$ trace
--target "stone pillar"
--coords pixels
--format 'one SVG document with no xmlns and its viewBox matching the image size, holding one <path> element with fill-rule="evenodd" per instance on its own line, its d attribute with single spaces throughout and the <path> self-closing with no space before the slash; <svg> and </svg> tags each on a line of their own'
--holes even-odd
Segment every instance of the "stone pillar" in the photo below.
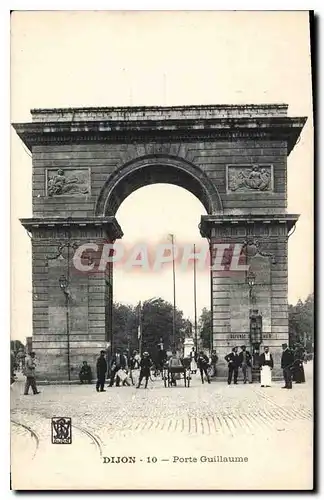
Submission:
<svg viewBox="0 0 324 500">
<path fill-rule="evenodd" d="M 293 215 L 263 216 L 259 215 L 254 217 L 208 216 L 202 218 L 201 234 L 210 238 L 213 267 L 211 274 L 212 287 L 213 349 L 216 349 L 219 358 L 218 365 L 218 376 L 225 377 L 228 367 L 223 357 L 235 346 L 246 345 L 248 350 L 252 351 L 250 335 L 250 314 L 252 309 L 257 309 L 262 316 L 262 333 L 261 353 L 264 346 L 268 345 L 273 356 L 275 365 L 273 373 L 274 378 L 281 376 L 281 344 L 288 341 L 288 304 L 287 300 L 288 288 L 287 254 L 288 234 L 298 217 Z M 255 277 L 255 283 L 252 290 L 253 300 L 251 298 L 247 277 L 251 270 Z M 217 252 L 222 251 L 222 246 L 227 246 L 221 262 L 216 261 Z M 234 250 L 240 254 L 239 262 L 235 262 Z"/>
<path fill-rule="evenodd" d="M 33 323 L 33 349 L 38 360 L 38 380 L 77 380 L 81 363 L 84 359 L 90 364 L 94 378 L 96 374 L 96 359 L 101 349 L 106 350 L 107 342 L 111 340 L 112 284 L 112 263 L 100 270 L 99 265 L 104 245 L 112 242 L 122 234 L 113 216 L 110 220 L 101 221 L 59 220 L 22 220 L 23 224 L 32 234 Z M 79 256 L 83 256 L 78 260 L 80 264 L 76 263 Z"/>
</svg>

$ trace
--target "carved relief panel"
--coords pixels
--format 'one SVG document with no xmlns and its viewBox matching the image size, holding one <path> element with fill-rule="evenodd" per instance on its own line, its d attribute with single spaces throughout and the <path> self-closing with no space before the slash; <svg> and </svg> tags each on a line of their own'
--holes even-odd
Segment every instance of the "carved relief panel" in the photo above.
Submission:
<svg viewBox="0 0 324 500">
<path fill-rule="evenodd" d="M 227 165 L 226 169 L 227 183 L 227 193 L 240 193 L 263 192 L 273 192 L 273 165 Z"/>
<path fill-rule="evenodd" d="M 90 168 L 66 169 L 51 169 L 46 169 L 46 194 L 48 197 L 65 196 L 81 196 L 90 194 Z"/>
</svg>

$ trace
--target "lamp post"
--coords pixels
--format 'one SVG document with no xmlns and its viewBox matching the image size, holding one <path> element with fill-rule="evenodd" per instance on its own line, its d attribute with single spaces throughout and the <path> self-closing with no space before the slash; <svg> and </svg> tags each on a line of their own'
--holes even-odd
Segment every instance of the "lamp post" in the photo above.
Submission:
<svg viewBox="0 0 324 500">
<path fill-rule="evenodd" d="M 262 315 L 258 314 L 258 310 L 254 308 L 256 300 L 253 290 L 255 285 L 255 275 L 250 269 L 247 278 L 247 283 L 249 287 L 249 302 L 250 334 L 250 342 L 252 347 L 253 357 L 253 365 L 255 368 L 259 368 L 259 362 L 258 358 L 260 346 L 262 342 Z"/>
<path fill-rule="evenodd" d="M 67 279 L 66 276 L 62 275 L 59 279 L 59 284 L 60 288 L 64 294 L 65 298 L 66 317 L 66 321 L 67 343 L 67 354 L 68 374 L 68 378 L 69 382 L 71 380 L 70 367 L 70 334 L 69 313 L 69 303 L 70 293 L 68 289 L 69 284 Z"/>
<path fill-rule="evenodd" d="M 249 287 L 249 303 L 254 305 L 255 299 L 253 292 L 253 289 L 255 285 L 255 274 L 251 271 L 250 270 L 247 276 L 247 283 Z"/>
<path fill-rule="evenodd" d="M 250 317 L 250 340 L 253 347 L 253 365 L 257 370 L 259 367 L 259 353 L 260 345 L 262 342 L 262 317 L 257 311 L 253 311 Z"/>
</svg>

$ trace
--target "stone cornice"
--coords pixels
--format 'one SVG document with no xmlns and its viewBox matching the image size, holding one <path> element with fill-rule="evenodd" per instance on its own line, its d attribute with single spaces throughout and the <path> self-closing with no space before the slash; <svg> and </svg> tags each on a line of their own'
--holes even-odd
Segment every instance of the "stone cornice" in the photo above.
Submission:
<svg viewBox="0 0 324 500">
<path fill-rule="evenodd" d="M 287 141 L 288 155 L 296 143 L 306 121 L 307 117 L 265 116 L 252 116 L 241 118 L 209 118 L 193 119 L 187 118 L 150 120 L 146 118 L 134 120 L 122 119 L 118 120 L 64 121 L 18 123 L 12 124 L 17 133 L 30 151 L 35 145 L 96 142 L 125 142 L 170 141 L 174 142 L 189 141 L 206 141 L 242 139 L 270 139 Z"/>
<path fill-rule="evenodd" d="M 59 121 L 100 120 L 121 120 L 154 119 L 182 119 L 189 118 L 193 119 L 204 118 L 236 117 L 267 116 L 287 116 L 288 108 L 288 104 L 225 104 L 211 105 L 162 106 L 137 106 L 115 107 L 96 107 L 74 108 L 56 108 L 32 109 L 31 113 L 33 121 Z"/>
<path fill-rule="evenodd" d="M 274 104 L 195 104 L 172 106 L 95 106 L 71 108 L 35 108 L 30 111 L 33 116 L 53 114 L 67 115 L 70 113 L 77 115 L 81 113 L 84 114 L 95 113 L 99 115 L 100 113 L 111 114 L 115 113 L 132 114 L 142 113 L 146 114 L 153 113 L 158 113 L 165 116 L 169 113 L 181 113 L 188 114 L 193 112 L 196 114 L 201 112 L 216 113 L 220 113 L 224 112 L 229 113 L 251 113 L 258 114 L 263 113 L 287 114 L 288 104 L 282 103 Z"/>
<path fill-rule="evenodd" d="M 57 228 L 69 230 L 69 229 L 82 228 L 101 228 L 105 229 L 111 238 L 115 239 L 122 238 L 123 233 L 119 224 L 114 216 L 107 216 L 105 217 L 94 217 L 80 218 L 76 217 L 72 218 L 64 218 L 52 217 L 36 218 L 20 219 L 21 224 L 25 227 L 26 230 L 32 233 L 34 229 L 44 229 Z"/>
<path fill-rule="evenodd" d="M 257 224 L 286 224 L 288 232 L 294 227 L 300 216 L 296 214 L 247 214 L 245 215 L 207 215 L 201 217 L 200 228 L 200 232 L 203 237 L 209 238 L 213 227 L 221 225 L 237 225 L 242 224 L 246 225 Z"/>
</svg>

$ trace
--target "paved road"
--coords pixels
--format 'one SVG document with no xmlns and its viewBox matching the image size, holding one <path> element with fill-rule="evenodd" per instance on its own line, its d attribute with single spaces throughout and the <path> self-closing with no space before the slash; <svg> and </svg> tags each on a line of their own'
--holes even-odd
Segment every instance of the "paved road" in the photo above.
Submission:
<svg viewBox="0 0 324 500">
<path fill-rule="evenodd" d="M 190 388 L 164 388 L 161 381 L 152 382 L 147 390 L 130 387 L 110 388 L 104 393 L 96 393 L 94 386 L 42 386 L 40 396 L 22 396 L 22 381 L 12 385 L 12 449 L 13 481 L 18 487 L 59 488 L 148 488 L 305 488 L 311 487 L 312 455 L 312 362 L 305 366 L 307 383 L 293 386 L 293 391 L 281 390 L 282 384 L 277 382 L 270 388 L 262 388 L 257 384 L 229 386 L 223 382 L 202 385 L 197 377 Z M 52 445 L 50 421 L 53 416 L 72 417 L 73 445 Z M 202 462 L 201 456 L 247 456 L 247 463 Z M 103 464 L 104 457 L 135 456 L 136 464 Z M 147 457 L 157 457 L 157 463 L 147 463 Z"/>
</svg>

